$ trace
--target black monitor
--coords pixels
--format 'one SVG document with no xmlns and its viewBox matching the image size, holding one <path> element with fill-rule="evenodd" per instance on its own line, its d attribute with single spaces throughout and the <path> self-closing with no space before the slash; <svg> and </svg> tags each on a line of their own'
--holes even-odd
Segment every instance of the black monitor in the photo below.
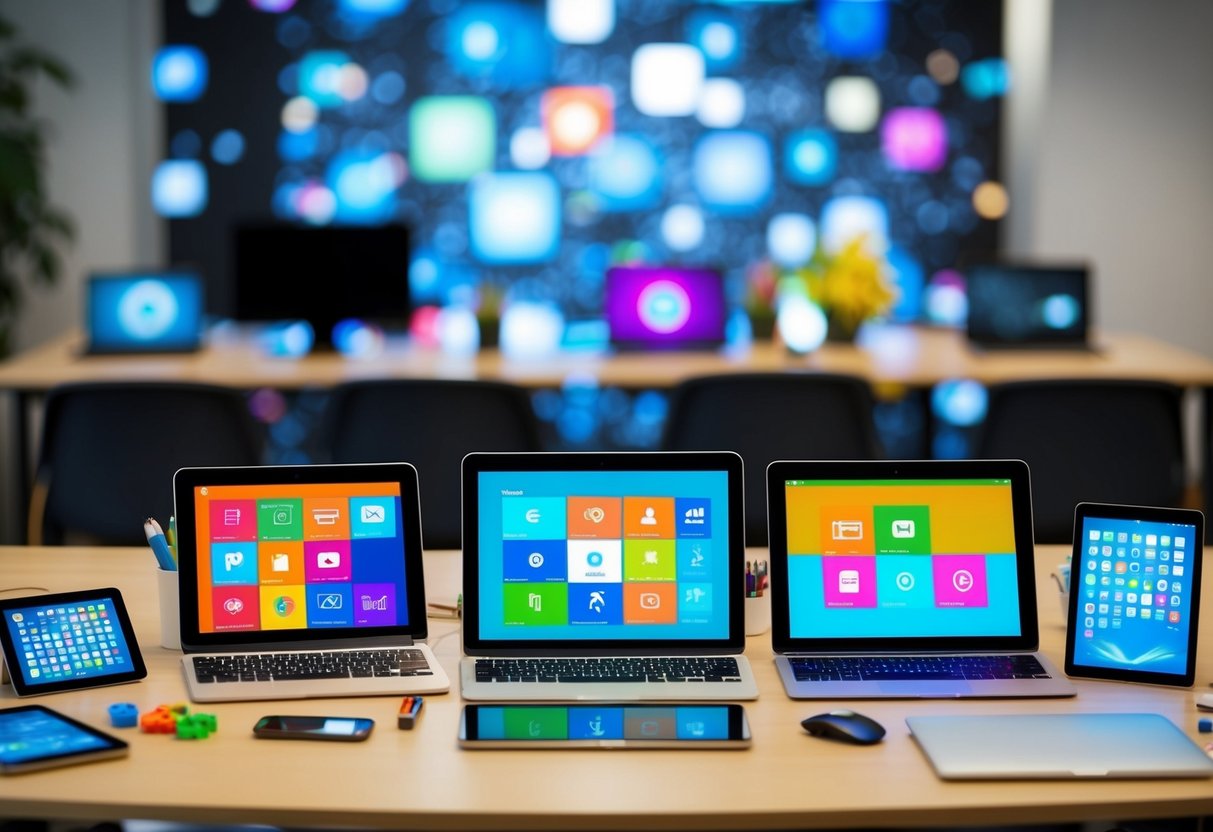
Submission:
<svg viewBox="0 0 1213 832">
<path fill-rule="evenodd" d="M 401 328 L 407 325 L 410 309 L 408 277 L 409 257 L 409 233 L 404 225 L 316 227 L 286 224 L 249 224 L 237 226 L 234 235 L 234 257 L 233 316 L 240 321 L 306 320 L 314 327 L 317 343 L 329 343 L 334 324 L 349 317 Z"/>
</svg>

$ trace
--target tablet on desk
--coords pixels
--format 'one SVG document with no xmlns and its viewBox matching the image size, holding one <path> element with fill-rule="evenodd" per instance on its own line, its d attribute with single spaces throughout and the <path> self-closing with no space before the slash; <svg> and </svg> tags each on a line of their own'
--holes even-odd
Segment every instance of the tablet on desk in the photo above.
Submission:
<svg viewBox="0 0 1213 832">
<path fill-rule="evenodd" d="M 1091 503 L 1081 503 L 1076 507 L 1065 662 L 1065 671 L 1069 676 L 1190 687 L 1195 678 L 1204 519 L 1200 511 Z"/>
<path fill-rule="evenodd" d="M 17 696 L 29 696 L 132 682 L 146 677 L 147 673 L 121 594 L 115 587 L 41 595 L 0 600 L 0 644 L 13 688 Z"/>
<path fill-rule="evenodd" d="M 43 706 L 28 705 L 0 710 L 0 774 L 14 774 L 124 756 L 128 753 L 129 748 L 127 743 Z"/>
</svg>

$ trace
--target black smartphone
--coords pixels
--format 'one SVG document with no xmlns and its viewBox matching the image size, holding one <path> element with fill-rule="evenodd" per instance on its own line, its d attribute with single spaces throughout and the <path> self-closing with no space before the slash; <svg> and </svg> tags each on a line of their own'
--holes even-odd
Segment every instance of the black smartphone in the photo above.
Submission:
<svg viewBox="0 0 1213 832">
<path fill-rule="evenodd" d="M 367 739 L 373 729 L 374 720 L 367 718 L 310 716 L 271 715 L 260 718 L 253 729 L 254 735 L 261 738 L 284 739 L 304 739 L 357 742 Z"/>
<path fill-rule="evenodd" d="M 743 706 L 736 704 L 653 705 L 629 703 L 625 704 L 588 704 L 566 705 L 547 704 L 465 705 L 459 733 L 459 746 L 470 749 L 529 748 L 655 748 L 739 749 L 750 747 L 751 737 Z"/>
</svg>

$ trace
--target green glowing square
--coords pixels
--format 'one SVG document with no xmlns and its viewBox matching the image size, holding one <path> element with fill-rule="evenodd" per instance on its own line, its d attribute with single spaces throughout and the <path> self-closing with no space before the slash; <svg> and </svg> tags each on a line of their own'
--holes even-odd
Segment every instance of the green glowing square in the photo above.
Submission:
<svg viewBox="0 0 1213 832">
<path fill-rule="evenodd" d="M 411 109 L 409 117 L 409 165 L 413 177 L 422 182 L 439 183 L 465 182 L 476 174 L 494 169 L 496 142 L 496 120 L 492 106 L 485 98 L 470 96 L 430 96 L 418 99 Z"/>
</svg>

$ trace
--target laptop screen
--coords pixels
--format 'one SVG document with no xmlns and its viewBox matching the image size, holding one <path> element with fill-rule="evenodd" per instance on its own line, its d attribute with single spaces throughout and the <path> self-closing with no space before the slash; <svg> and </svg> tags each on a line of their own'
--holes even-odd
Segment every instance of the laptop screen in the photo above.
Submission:
<svg viewBox="0 0 1213 832">
<path fill-rule="evenodd" d="M 182 272 L 170 273 L 143 273 L 90 275 L 87 293 L 87 325 L 90 353 L 162 352 L 187 351 L 198 348 L 201 335 L 204 306 L 201 280 L 197 275 Z"/>
<path fill-rule="evenodd" d="M 474 488 L 475 522 L 467 523 L 469 500 L 465 499 L 465 632 L 474 626 L 472 644 L 524 646 L 629 643 L 640 645 L 723 642 L 733 638 L 740 597 L 735 581 L 744 578 L 740 540 L 740 461 L 730 454 L 660 454 L 665 464 L 646 465 L 645 454 L 548 455 L 476 455 L 468 460 L 512 458 L 529 464 L 468 473 L 465 460 L 465 489 Z M 677 467 L 678 458 L 724 457 L 726 467 Z M 569 467 L 543 470 L 549 456 L 561 457 Z M 592 467 L 589 459 L 606 460 L 610 469 Z"/>
<path fill-rule="evenodd" d="M 1085 266 L 1047 267 L 1001 264 L 973 266 L 966 272 L 969 309 L 967 322 L 969 339 L 977 343 L 993 346 L 1067 344 L 1082 344 L 1086 342 L 1089 325 L 1088 272 Z"/>
<path fill-rule="evenodd" d="M 972 476 L 942 475 L 906 462 L 909 472 L 890 477 L 890 470 L 858 470 L 845 477 L 785 475 L 778 483 L 781 499 L 775 502 L 781 534 L 772 538 L 772 584 L 784 582 L 786 636 L 790 641 L 886 644 L 891 640 L 1019 639 L 1025 636 L 1024 561 L 1031 575 L 1030 519 L 1025 549 L 1022 523 L 1017 524 L 1015 484 L 1008 472 L 974 470 Z M 1032 591 L 1030 609 L 1035 630 L 1035 597 Z"/>
<path fill-rule="evenodd" d="M 409 560 L 419 560 L 420 550 L 416 516 L 407 509 L 410 487 L 386 471 L 367 470 L 399 466 L 293 466 L 276 469 L 294 476 L 260 476 L 256 482 L 239 482 L 254 475 L 231 474 L 275 469 L 208 469 L 185 469 L 177 474 L 177 508 L 182 538 L 182 611 L 201 638 L 272 641 L 382 634 L 424 626 L 424 613 L 410 603 L 410 594 L 424 591 L 412 584 L 420 581 L 420 565 L 410 569 Z M 332 481 L 333 473 L 362 468 L 361 478 Z"/>
<path fill-rule="evenodd" d="M 648 266 L 620 266 L 609 269 L 605 278 L 604 309 L 612 344 L 625 349 L 690 349 L 719 347 L 725 342 L 726 308 L 722 275 L 715 270 L 680 267 Z"/>
</svg>

